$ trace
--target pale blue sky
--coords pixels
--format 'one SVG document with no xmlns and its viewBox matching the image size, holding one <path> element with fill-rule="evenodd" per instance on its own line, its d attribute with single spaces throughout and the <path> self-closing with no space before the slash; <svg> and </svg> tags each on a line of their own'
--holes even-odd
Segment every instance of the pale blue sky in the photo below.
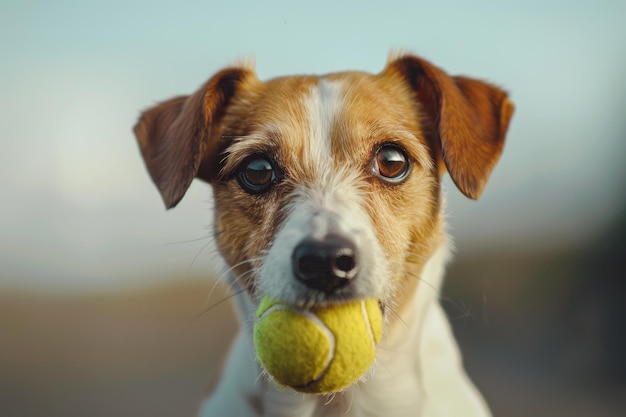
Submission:
<svg viewBox="0 0 626 417">
<path fill-rule="evenodd" d="M 197 182 L 176 210 L 165 213 L 141 161 L 130 130 L 140 110 L 157 101 L 193 90 L 213 73 L 237 58 L 255 55 L 260 78 L 296 73 L 319 73 L 350 69 L 376 72 L 382 68 L 390 49 L 413 50 L 453 74 L 461 73 L 490 80 L 508 89 L 517 107 L 504 154 L 480 203 L 466 201 L 448 181 L 452 229 L 461 251 L 482 250 L 495 245 L 525 248 L 584 244 L 607 226 L 615 213 L 615 204 L 626 196 L 625 143 L 626 1 L 482 1 L 430 2 L 405 1 L 365 2 L 348 1 L 288 2 L 269 1 L 197 2 L 182 4 L 152 1 L 4 1 L 0 3 L 0 158 L 2 199 L 0 203 L 0 285 L 63 290 L 90 289 L 144 280 L 144 275 L 185 272 L 205 241 L 180 245 L 164 244 L 206 236 L 210 218 L 208 186 Z M 214 263 L 209 246 L 192 266 L 193 273 L 201 273 Z"/>
</svg>

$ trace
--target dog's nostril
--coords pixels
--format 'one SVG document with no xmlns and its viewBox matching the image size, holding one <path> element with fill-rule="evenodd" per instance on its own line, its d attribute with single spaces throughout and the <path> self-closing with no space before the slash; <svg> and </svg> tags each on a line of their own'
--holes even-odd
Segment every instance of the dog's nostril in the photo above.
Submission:
<svg viewBox="0 0 626 417">
<path fill-rule="evenodd" d="M 305 239 L 297 245 L 292 254 L 292 266 L 295 277 L 309 287 L 328 293 L 347 285 L 350 279 L 356 275 L 357 269 L 356 251 L 354 245 L 346 239 L 334 235 L 330 235 L 321 240 Z"/>
<path fill-rule="evenodd" d="M 347 254 L 341 254 L 337 256 L 334 260 L 334 271 L 336 275 L 341 277 L 350 278 L 356 269 L 356 265 L 353 253 Z"/>
</svg>

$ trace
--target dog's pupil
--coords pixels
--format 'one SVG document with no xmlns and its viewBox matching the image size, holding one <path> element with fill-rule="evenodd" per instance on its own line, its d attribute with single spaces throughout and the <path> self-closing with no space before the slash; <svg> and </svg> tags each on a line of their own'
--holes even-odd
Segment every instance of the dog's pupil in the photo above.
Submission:
<svg viewBox="0 0 626 417">
<path fill-rule="evenodd" d="M 377 155 L 377 160 L 380 174 L 386 177 L 391 178 L 397 177 L 403 173 L 406 163 L 405 156 L 398 149 L 390 148 L 382 148 Z"/>
<path fill-rule="evenodd" d="M 272 180 L 272 172 L 273 170 L 271 165 L 268 160 L 262 159 L 255 159 L 248 163 L 245 172 L 246 179 L 253 185 L 262 185 L 266 184 Z"/>
</svg>

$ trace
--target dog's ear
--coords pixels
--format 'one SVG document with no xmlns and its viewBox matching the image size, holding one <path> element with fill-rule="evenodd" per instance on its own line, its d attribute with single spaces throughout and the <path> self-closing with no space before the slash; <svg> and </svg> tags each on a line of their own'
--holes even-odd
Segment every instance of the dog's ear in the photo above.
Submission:
<svg viewBox="0 0 626 417">
<path fill-rule="evenodd" d="M 445 165 L 452 179 L 461 192 L 472 199 L 479 199 L 490 174 L 501 154 L 507 129 L 514 110 L 513 105 L 503 90 L 481 81 L 469 78 L 448 76 L 445 72 L 427 61 L 415 56 L 403 56 L 390 62 L 386 70 L 397 71 L 408 83 L 415 93 L 416 100 L 420 102 L 423 110 L 433 123 Z"/>
<path fill-rule="evenodd" d="M 219 146 L 219 138 L 215 137 L 215 130 L 228 105 L 241 83 L 248 77 L 254 75 L 253 70 L 241 68 L 229 68 L 219 72 L 192 95 L 173 98 L 143 112 L 134 128 L 135 133 L 147 168 L 153 181 L 159 190 L 167 209 L 174 207 L 182 198 L 195 176 L 209 182 L 215 177 L 217 166 L 215 159 Z"/>
</svg>

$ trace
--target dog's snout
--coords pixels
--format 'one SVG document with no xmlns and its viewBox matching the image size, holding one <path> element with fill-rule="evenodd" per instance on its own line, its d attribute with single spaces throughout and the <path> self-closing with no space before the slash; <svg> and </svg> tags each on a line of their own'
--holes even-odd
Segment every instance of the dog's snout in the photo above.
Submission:
<svg viewBox="0 0 626 417">
<path fill-rule="evenodd" d="M 292 254 L 292 266 L 295 277 L 310 288 L 329 293 L 346 286 L 358 271 L 356 248 L 354 244 L 345 238 L 334 235 L 328 235 L 323 240 L 305 239 L 296 246 Z"/>
</svg>

